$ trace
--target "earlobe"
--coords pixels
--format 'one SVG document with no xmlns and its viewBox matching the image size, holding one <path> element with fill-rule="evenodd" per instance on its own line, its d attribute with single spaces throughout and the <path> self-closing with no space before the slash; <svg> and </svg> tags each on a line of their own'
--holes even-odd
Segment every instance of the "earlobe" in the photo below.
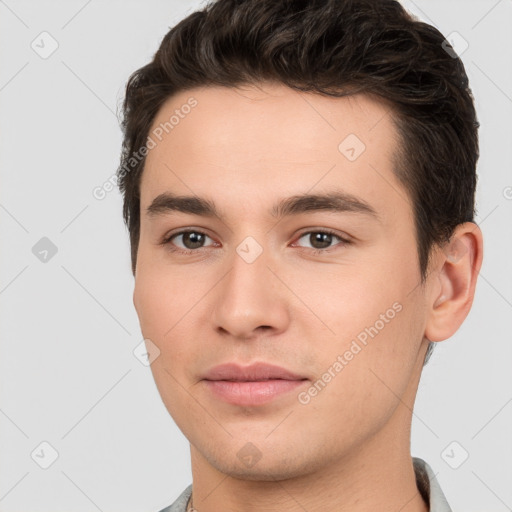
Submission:
<svg viewBox="0 0 512 512">
<path fill-rule="evenodd" d="M 436 258 L 436 269 L 431 276 L 430 290 L 431 304 L 425 332 L 425 337 L 431 341 L 442 341 L 450 337 L 457 331 L 469 312 L 473 301 L 478 275 L 480 270 L 483 256 L 483 242 L 481 230 L 476 224 L 469 222 L 459 225 L 456 229 L 449 243 L 439 249 Z"/>
</svg>

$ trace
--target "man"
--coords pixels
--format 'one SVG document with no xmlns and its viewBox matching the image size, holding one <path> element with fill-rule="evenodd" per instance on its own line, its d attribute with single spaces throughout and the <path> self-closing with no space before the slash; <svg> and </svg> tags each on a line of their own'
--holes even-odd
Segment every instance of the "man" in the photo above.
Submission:
<svg viewBox="0 0 512 512">
<path fill-rule="evenodd" d="M 158 354 L 150 367 L 165 406 L 190 443 L 193 482 L 165 512 L 270 511 L 447 511 L 451 510 L 429 464 L 410 455 L 411 416 L 420 376 L 433 344 L 453 335 L 469 313 L 482 260 L 482 233 L 474 221 L 475 170 L 478 157 L 478 124 L 464 67 L 437 30 L 410 17 L 396 1 L 219 0 L 185 18 L 165 36 L 152 62 L 134 73 L 127 84 L 123 125 L 125 138 L 118 176 L 124 199 L 124 217 L 130 231 L 135 306 L 149 353 Z"/>
</svg>

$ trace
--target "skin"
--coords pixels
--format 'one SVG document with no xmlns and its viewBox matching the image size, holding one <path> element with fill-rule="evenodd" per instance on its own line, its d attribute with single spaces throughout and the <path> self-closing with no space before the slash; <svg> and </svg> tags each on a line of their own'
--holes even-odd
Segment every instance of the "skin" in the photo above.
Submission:
<svg viewBox="0 0 512 512">
<path fill-rule="evenodd" d="M 231 511 L 428 511 L 417 489 L 410 451 L 411 415 L 428 341 L 442 341 L 455 333 L 470 310 L 482 257 L 482 235 L 476 223 L 459 225 L 449 246 L 435 249 L 426 283 L 421 286 L 412 207 L 406 192 L 393 174 L 391 159 L 398 140 L 388 105 L 368 96 L 333 98 L 294 91 L 282 85 L 268 83 L 235 89 L 216 87 L 187 90 L 167 99 L 152 125 L 163 123 L 193 95 L 199 104 L 149 152 L 141 182 L 141 227 L 133 299 L 143 333 L 161 352 L 150 366 L 162 399 L 170 414 L 191 444 L 194 507 L 200 512 Z M 264 405 L 244 407 L 223 402 L 209 392 L 202 378 L 207 369 L 230 360 L 245 365 L 257 361 L 275 363 L 307 378 L 303 386 Z M 340 189 L 370 204 L 379 218 L 360 212 L 313 211 L 276 219 L 268 213 L 277 201 L 301 193 L 324 193 Z M 298 392 L 308 390 L 350 347 L 353 340 L 397 302 L 402 308 L 307 404 L 299 403 Z M 223 215 L 221 219 L 173 211 L 151 217 L 145 210 L 161 192 L 198 196 L 212 200 Z M 350 161 L 337 148 L 348 134 L 355 134 L 367 147 L 356 160 Z M 235 249 L 250 235 L 263 249 L 252 264 L 243 259 Z M 167 235 L 186 229 L 206 233 L 202 246 L 178 235 L 165 245 L 160 244 Z M 353 243 L 345 244 L 334 236 L 323 245 L 315 240 L 315 230 L 330 229 Z M 251 466 L 236 454 L 244 447 L 261 457 Z M 172 247 L 197 251 L 189 256 L 170 251 Z"/>
</svg>

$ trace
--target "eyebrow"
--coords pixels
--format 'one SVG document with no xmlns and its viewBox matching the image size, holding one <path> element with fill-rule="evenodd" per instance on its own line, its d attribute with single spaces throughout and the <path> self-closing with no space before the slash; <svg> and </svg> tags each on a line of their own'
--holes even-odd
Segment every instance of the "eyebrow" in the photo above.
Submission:
<svg viewBox="0 0 512 512">
<path fill-rule="evenodd" d="M 372 206 L 363 200 L 352 195 L 341 191 L 318 194 L 299 194 L 283 199 L 273 206 L 269 212 L 270 216 L 279 219 L 289 216 L 319 211 L 328 211 L 338 213 L 343 213 L 347 212 L 364 214 L 380 220 L 380 216 Z M 217 218 L 223 222 L 223 216 L 217 208 L 214 202 L 197 196 L 186 196 L 176 195 L 170 192 L 166 192 L 156 196 L 146 210 L 147 217 L 155 217 L 175 212 Z"/>
</svg>

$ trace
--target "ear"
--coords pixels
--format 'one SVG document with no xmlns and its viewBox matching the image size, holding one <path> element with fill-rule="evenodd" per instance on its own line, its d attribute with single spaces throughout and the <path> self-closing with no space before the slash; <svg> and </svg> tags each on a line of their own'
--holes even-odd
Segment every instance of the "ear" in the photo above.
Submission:
<svg viewBox="0 0 512 512">
<path fill-rule="evenodd" d="M 474 222 L 467 222 L 457 226 L 449 243 L 436 251 L 433 268 L 429 277 L 430 281 L 428 299 L 429 312 L 424 336 L 431 341 L 442 341 L 453 335 L 458 329 L 470 311 L 473 301 L 477 278 L 481 267 L 483 255 L 483 238 L 480 228 Z"/>
</svg>

